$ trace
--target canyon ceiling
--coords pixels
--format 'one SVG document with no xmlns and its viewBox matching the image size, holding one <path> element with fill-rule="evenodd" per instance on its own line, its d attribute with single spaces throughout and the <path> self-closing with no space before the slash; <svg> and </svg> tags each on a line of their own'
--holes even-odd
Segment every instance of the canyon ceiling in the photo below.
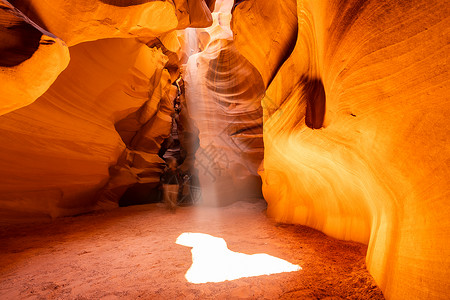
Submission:
<svg viewBox="0 0 450 300">
<path fill-rule="evenodd" d="M 129 188 L 142 187 L 149 191 L 157 188 L 165 162 L 158 154 L 165 139 L 169 137 L 177 88 L 173 84 L 181 74 L 185 84 L 180 118 L 183 129 L 181 142 L 187 150 L 187 158 L 181 167 L 198 169 L 204 201 L 212 205 L 224 205 L 241 198 L 263 195 L 268 204 L 267 215 L 281 222 L 308 225 L 336 238 L 368 244 L 367 267 L 388 299 L 446 299 L 450 285 L 450 179 L 449 114 L 450 5 L 446 1 L 330 0 L 247 0 L 241 1 L 167 0 L 79 0 L 0 0 L 0 219 L 6 221 L 71 215 L 117 206 L 120 198 Z"/>
</svg>

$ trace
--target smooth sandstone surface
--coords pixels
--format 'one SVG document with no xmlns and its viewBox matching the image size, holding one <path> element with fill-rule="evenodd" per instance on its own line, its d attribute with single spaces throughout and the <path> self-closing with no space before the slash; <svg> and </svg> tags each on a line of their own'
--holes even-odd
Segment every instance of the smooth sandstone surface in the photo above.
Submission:
<svg viewBox="0 0 450 300">
<path fill-rule="evenodd" d="M 168 71 L 163 69 L 168 58 L 159 50 L 150 48 L 134 39 L 107 39 L 83 44 L 70 48 L 72 58 L 70 64 L 45 94 L 32 104 L 0 117 L 0 154 L 3 158 L 0 164 L 0 208 L 2 220 L 19 216 L 58 216 L 75 214 L 92 210 L 100 196 L 102 204 L 109 203 L 116 205 L 120 194 L 117 190 L 150 177 L 158 181 L 163 162 L 157 155 L 162 136 L 167 136 L 170 129 L 170 97 L 174 97 Z M 149 87 L 154 94 L 149 96 Z M 117 184 L 117 177 L 122 178 Z M 151 130 L 156 126 L 158 130 Z"/>
<path fill-rule="evenodd" d="M 206 27 L 212 25 L 212 17 L 207 3 L 203 0 L 188 1 L 184 0 L 138 0 L 134 1 L 112 0 L 80 0 L 76 1 L 56 0 L 14 0 L 10 2 L 39 25 L 61 38 L 70 46 L 83 42 L 99 39 L 110 38 L 157 37 L 176 29 L 183 29 L 187 27 Z"/>
<path fill-rule="evenodd" d="M 169 135 L 173 110 L 172 102 L 176 95 L 176 88 L 171 84 L 179 75 L 179 63 L 177 53 L 181 47 L 176 30 L 190 26 L 209 26 L 213 22 L 210 10 L 214 7 L 213 1 L 107 1 L 29 1 L 1 1 L 0 21 L 1 53 L 1 107 L 0 128 L 2 144 L 0 152 L 3 159 L 0 168 L 0 207 L 3 221 L 27 217 L 53 217 L 76 214 L 98 208 L 116 207 L 120 198 L 128 188 L 142 184 L 149 194 L 157 185 L 165 163 L 158 155 L 161 143 Z M 63 72 L 69 62 L 69 50 L 71 58 L 68 68 Z"/>
<path fill-rule="evenodd" d="M 175 30 L 190 27 L 206 27 L 212 25 L 212 18 L 210 10 L 214 8 L 214 1 L 198 0 L 194 1 L 176 0 L 159 1 L 143 0 L 133 1 L 109 0 L 83 1 L 13 0 L 9 1 L 1 0 L 0 5 L 0 36 L 1 40 L 0 53 L 0 88 L 2 89 L 0 115 L 31 104 L 47 90 L 61 72 L 66 68 L 70 58 L 68 47 L 84 42 L 108 38 L 138 38 L 159 37 L 163 44 L 172 52 L 178 52 L 180 45 Z"/>
<path fill-rule="evenodd" d="M 7 2 L 3 0 L 0 3 L 0 115 L 1 115 L 30 104 L 47 90 L 61 72 L 66 68 L 69 61 L 69 50 L 64 42 L 50 33 L 41 28 Z"/>
<path fill-rule="evenodd" d="M 21 0 L 10 2 L 17 8 L 38 24 L 63 40 L 70 46 L 83 42 L 106 38 L 126 38 L 144 36 L 157 36 L 177 28 L 178 22 L 174 4 L 170 1 L 127 1 L 97 0 L 93 1 L 89 0 L 75 1 L 55 0 Z"/>
<path fill-rule="evenodd" d="M 449 236 L 450 232 L 449 203 L 450 172 L 448 139 L 449 133 L 448 118 L 450 107 L 448 82 L 450 6 L 441 1 L 297 1 L 298 34 L 289 40 L 285 33 L 292 29 L 292 16 L 283 14 L 268 19 L 272 7 L 249 0 L 235 6 L 233 21 L 236 46 L 261 73 L 267 86 L 266 96 L 262 102 L 265 111 L 264 142 L 263 193 L 269 205 L 268 214 L 280 221 L 308 225 L 334 237 L 368 243 L 367 266 L 388 299 L 444 299 L 448 297 L 450 260 Z M 267 35 L 255 18 L 278 24 L 279 35 Z M 254 53 L 247 44 L 262 44 Z M 287 57 L 283 60 L 264 60 L 263 57 Z M 291 54 L 287 49 L 294 41 L 296 45 Z M 268 47 L 272 43 L 283 43 L 278 48 Z"/>
<path fill-rule="evenodd" d="M 223 205 L 231 203 L 237 200 L 260 195 L 261 184 L 257 171 L 263 157 L 262 124 L 263 119 L 261 101 L 264 91 L 264 84 L 258 72 L 235 48 L 229 24 L 230 20 L 231 1 L 216 2 L 216 10 L 213 14 L 214 22 L 211 27 L 191 33 L 198 37 L 198 46 L 201 51 L 189 57 L 183 75 L 186 85 L 186 97 L 187 109 L 191 123 L 198 129 L 199 147 L 195 153 L 195 166 L 198 170 L 202 194 L 203 202 L 212 205 Z"/>
<path fill-rule="evenodd" d="M 0 218 L 5 222 L 25 218 L 72 215 L 100 208 L 114 207 L 127 188 L 142 185 L 149 189 L 156 188 L 163 164 L 157 152 L 170 131 L 172 103 L 177 91 L 171 83 L 179 76 L 181 66 L 186 84 L 186 100 L 181 118 L 186 130 L 184 143 L 192 147 L 188 162 L 198 167 L 206 203 L 223 205 L 258 190 L 257 169 L 261 176 L 263 196 L 269 204 L 268 214 L 277 221 L 307 225 L 334 237 L 368 244 L 367 267 L 388 299 L 447 299 L 450 282 L 450 200 L 450 150 L 448 146 L 449 82 L 450 6 L 444 1 L 307 0 L 269 1 L 173 1 L 96 1 L 30 0 L 0 2 L 0 177 Z"/>
<path fill-rule="evenodd" d="M 245 56 L 259 71 L 266 86 L 274 77 L 278 69 L 291 52 L 296 42 L 298 24 L 297 19 L 297 13 L 296 0 L 284 0 L 268 1 L 248 0 L 246 1 L 240 1 L 233 9 L 233 20 L 231 25 L 234 35 L 235 43 L 241 54 Z"/>
</svg>

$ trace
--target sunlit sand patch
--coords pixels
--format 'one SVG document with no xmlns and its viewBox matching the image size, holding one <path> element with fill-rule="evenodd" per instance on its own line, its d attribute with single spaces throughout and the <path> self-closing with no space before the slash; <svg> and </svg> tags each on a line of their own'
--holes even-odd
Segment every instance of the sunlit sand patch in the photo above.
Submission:
<svg viewBox="0 0 450 300">
<path fill-rule="evenodd" d="M 233 280 L 241 278 L 281 273 L 298 271 L 302 269 L 301 267 L 279 258 L 263 253 L 249 255 L 229 250 L 224 239 L 201 233 L 183 233 L 177 238 L 176 243 L 183 246 L 192 247 L 192 265 L 185 276 L 188 282 L 197 284 L 211 282 L 221 282 L 229 280 Z"/>
</svg>

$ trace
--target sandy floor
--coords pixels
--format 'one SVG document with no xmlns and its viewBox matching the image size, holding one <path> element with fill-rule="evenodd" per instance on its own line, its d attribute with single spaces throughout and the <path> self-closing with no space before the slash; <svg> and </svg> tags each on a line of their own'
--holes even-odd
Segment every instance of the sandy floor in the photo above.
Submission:
<svg viewBox="0 0 450 300">
<path fill-rule="evenodd" d="M 343 242 L 330 238 L 319 232 L 302 226 L 276 224 L 264 217 L 264 204 L 240 202 L 225 208 L 199 208 L 189 207 L 179 208 L 175 214 L 168 212 L 159 204 L 129 207 L 107 212 L 60 219 L 47 224 L 19 225 L 0 228 L 0 299 L 204 299 L 324 299 L 383 299 L 382 294 L 365 268 L 364 262 L 365 246 L 357 243 Z M 178 236 L 185 232 L 205 233 L 225 239 L 230 250 L 247 254 L 266 253 L 302 267 L 301 271 L 245 278 L 217 283 L 193 284 L 188 282 L 184 277 L 192 262 L 190 248 L 175 243 Z"/>
</svg>

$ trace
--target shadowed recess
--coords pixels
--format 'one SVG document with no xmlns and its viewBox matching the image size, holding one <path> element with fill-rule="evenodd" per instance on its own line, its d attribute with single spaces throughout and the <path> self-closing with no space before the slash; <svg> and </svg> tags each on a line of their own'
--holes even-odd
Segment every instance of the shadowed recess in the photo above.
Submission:
<svg viewBox="0 0 450 300">
<path fill-rule="evenodd" d="M 109 5 L 120 7 L 125 7 L 137 5 L 141 5 L 146 3 L 158 1 L 163 2 L 165 2 L 165 0 L 99 0 L 102 2 Z"/>
<path fill-rule="evenodd" d="M 237 6 L 242 2 L 246 1 L 244 0 L 235 0 L 233 5 L 231 13 L 232 12 L 233 12 L 236 7 Z"/>
<path fill-rule="evenodd" d="M 19 18 L 16 12 L 0 1 L 0 66 L 7 67 L 16 66 L 30 58 L 36 51 L 39 47 L 39 43 L 42 35 L 42 33 L 30 24 Z"/>
<path fill-rule="evenodd" d="M 319 79 L 309 79 L 304 86 L 304 93 L 307 100 L 306 114 L 305 121 L 306 125 L 312 129 L 318 129 L 322 127 L 324 121 L 326 101 L 326 97 L 324 87 L 322 81 Z"/>
</svg>

